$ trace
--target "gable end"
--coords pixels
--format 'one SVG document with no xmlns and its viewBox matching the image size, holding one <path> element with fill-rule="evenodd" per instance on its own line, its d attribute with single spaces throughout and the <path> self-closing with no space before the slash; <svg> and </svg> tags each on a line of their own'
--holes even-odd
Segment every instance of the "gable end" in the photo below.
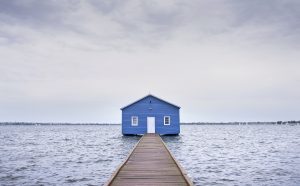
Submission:
<svg viewBox="0 0 300 186">
<path fill-rule="evenodd" d="M 140 101 L 148 97 L 152 97 L 161 101 L 168 104 L 173 106 L 179 109 L 180 109 L 180 107 L 176 105 L 166 101 L 153 95 L 150 94 L 146 96 L 141 98 L 142 99 L 139 99 L 136 101 L 126 106 L 121 108 L 121 110 L 122 110 Z"/>
</svg>

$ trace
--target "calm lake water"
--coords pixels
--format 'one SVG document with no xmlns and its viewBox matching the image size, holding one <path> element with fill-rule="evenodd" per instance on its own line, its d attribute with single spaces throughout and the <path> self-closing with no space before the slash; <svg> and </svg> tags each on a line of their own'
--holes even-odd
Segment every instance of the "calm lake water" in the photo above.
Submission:
<svg viewBox="0 0 300 186">
<path fill-rule="evenodd" d="M 169 148 L 177 159 L 185 169 L 196 185 L 277 185 L 296 186 L 300 185 L 300 126 L 290 126 L 282 125 L 278 126 L 270 125 L 239 126 L 233 125 L 206 125 L 200 126 L 188 125 L 181 128 L 181 135 L 163 137 Z M 120 131 L 120 126 L 98 126 L 94 125 L 82 126 L 63 126 L 0 126 L 0 185 L 103 185 L 139 139 L 137 136 L 123 137 Z"/>
</svg>

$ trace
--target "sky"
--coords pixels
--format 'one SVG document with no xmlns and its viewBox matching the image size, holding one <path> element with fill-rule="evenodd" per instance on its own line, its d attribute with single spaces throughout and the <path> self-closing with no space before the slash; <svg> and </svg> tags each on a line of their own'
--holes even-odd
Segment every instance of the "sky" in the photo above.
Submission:
<svg viewBox="0 0 300 186">
<path fill-rule="evenodd" d="M 145 1 L 131 0 L 0 0 L 0 121 L 99 123 L 121 123 L 120 108 L 150 93 L 177 105 L 181 106 L 181 122 L 273 121 L 282 120 L 300 120 L 300 0 L 192 0 L 188 1 L 172 0 L 149 0 Z"/>
</svg>

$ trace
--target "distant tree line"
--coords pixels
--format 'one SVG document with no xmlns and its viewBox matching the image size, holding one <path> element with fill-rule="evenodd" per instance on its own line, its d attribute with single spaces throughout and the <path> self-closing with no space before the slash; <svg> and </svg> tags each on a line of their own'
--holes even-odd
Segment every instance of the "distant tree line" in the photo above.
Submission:
<svg viewBox="0 0 300 186">
<path fill-rule="evenodd" d="M 52 122 L 54 123 L 50 122 L 0 122 L 0 125 L 119 125 L 116 123 L 70 123 L 64 122 L 58 123 Z"/>
<path fill-rule="evenodd" d="M 300 120 L 296 121 L 297 120 L 292 120 L 288 121 L 284 121 L 264 122 L 259 122 L 261 121 L 253 122 L 183 122 L 180 124 L 187 125 L 287 125 L 287 124 L 291 125 L 295 125 L 299 124 L 300 126 Z M 0 125 L 120 125 L 120 123 L 67 123 L 65 122 L 61 123 L 43 122 L 45 123 L 39 122 L 0 122 Z"/>
<path fill-rule="evenodd" d="M 299 121 L 293 120 L 289 120 L 291 121 L 281 121 L 263 122 L 258 121 L 254 122 L 183 122 L 180 124 L 187 125 L 277 125 L 294 124 L 299 124 L 300 126 L 300 119 Z"/>
</svg>

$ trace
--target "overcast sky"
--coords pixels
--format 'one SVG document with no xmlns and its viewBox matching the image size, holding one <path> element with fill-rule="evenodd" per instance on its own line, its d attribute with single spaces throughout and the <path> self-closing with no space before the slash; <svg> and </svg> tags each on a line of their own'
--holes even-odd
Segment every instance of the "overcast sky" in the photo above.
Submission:
<svg viewBox="0 0 300 186">
<path fill-rule="evenodd" d="M 300 0 L 192 0 L 188 1 L 172 0 L 105 0 L 0 0 L 0 121 L 78 122 L 106 122 L 113 123 L 122 121 L 120 108 L 150 93 L 181 106 L 181 122 L 196 121 L 255 121 L 300 120 Z"/>
</svg>

